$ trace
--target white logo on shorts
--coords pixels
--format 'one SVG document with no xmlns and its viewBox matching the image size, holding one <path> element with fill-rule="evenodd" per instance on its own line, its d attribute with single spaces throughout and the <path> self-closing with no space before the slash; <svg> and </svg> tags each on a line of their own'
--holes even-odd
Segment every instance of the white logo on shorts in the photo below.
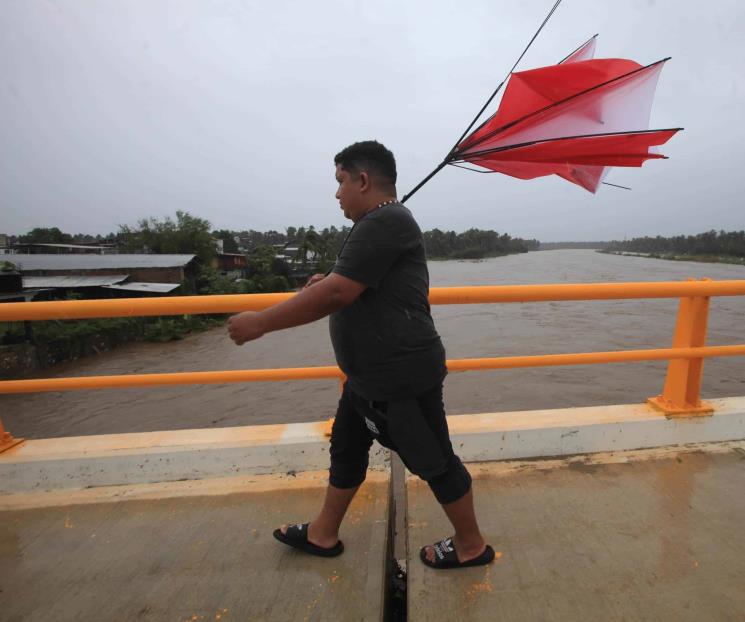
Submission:
<svg viewBox="0 0 745 622">
<path fill-rule="evenodd" d="M 365 416 L 365 421 L 366 425 L 370 431 L 374 434 L 379 435 L 380 433 L 377 427 L 373 421 L 366 417 Z"/>
</svg>

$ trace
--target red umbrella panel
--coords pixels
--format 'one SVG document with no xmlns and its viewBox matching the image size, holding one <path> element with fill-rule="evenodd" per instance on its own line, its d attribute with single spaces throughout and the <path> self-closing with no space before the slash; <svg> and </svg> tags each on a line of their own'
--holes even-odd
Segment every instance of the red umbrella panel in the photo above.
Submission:
<svg viewBox="0 0 745 622">
<path fill-rule="evenodd" d="M 611 166 L 639 167 L 648 159 L 663 158 L 654 149 L 669 140 L 679 129 L 649 130 L 649 119 L 657 81 L 665 60 L 646 66 L 624 59 L 592 59 L 595 43 L 594 37 L 559 64 L 512 74 L 497 112 L 457 145 L 447 163 L 468 162 L 492 171 L 523 179 L 528 179 L 555 174 L 594 193 Z"/>
</svg>

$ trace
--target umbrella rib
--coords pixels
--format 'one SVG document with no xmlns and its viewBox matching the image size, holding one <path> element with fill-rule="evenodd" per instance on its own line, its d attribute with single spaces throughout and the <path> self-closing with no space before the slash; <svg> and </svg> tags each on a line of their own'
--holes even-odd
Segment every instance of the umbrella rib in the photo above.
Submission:
<svg viewBox="0 0 745 622">
<path fill-rule="evenodd" d="M 581 49 L 590 43 L 594 39 L 598 37 L 597 32 L 596 34 L 567 55 L 567 56 L 557 63 L 557 65 L 563 64 L 564 62 Z"/>
<path fill-rule="evenodd" d="M 450 166 L 473 172 L 485 174 L 495 174 L 500 171 L 488 170 L 481 170 L 469 167 L 459 164 L 451 162 Z M 632 188 L 608 182 L 601 182 L 601 184 L 627 190 L 632 190 Z"/>
<path fill-rule="evenodd" d="M 486 174 L 491 174 L 496 173 L 499 171 L 485 170 L 481 170 L 469 167 L 463 165 L 458 163 L 450 162 L 449 165 L 461 169 L 479 173 Z"/>
<path fill-rule="evenodd" d="M 493 148 L 471 153 L 461 154 L 465 157 L 460 157 L 454 158 L 451 162 L 457 162 L 470 161 L 475 157 L 481 157 L 495 153 L 501 152 L 542 143 L 553 142 L 564 140 L 624 135 L 633 134 L 644 134 L 668 131 L 680 131 L 684 128 L 666 128 L 664 129 L 656 129 L 614 132 L 594 134 L 575 135 L 553 138 L 536 140 Z"/>
<path fill-rule="evenodd" d="M 522 59 L 553 14 L 558 7 L 562 0 L 557 0 L 552 8 L 519 57 L 505 77 L 500 83 L 488 99 L 479 112 L 455 143 L 446 159 L 456 151 L 458 145 L 468 133 L 476 122 L 486 109 Z"/>
<path fill-rule="evenodd" d="M 602 83 L 596 85 L 562 100 L 553 103 L 538 110 L 532 112 L 507 124 L 489 132 L 467 148 L 471 148 L 480 144 L 504 131 L 513 127 L 521 123 L 534 116 L 598 89 L 625 78 L 670 60 L 670 56 L 649 65 L 641 67 L 632 71 Z M 451 156 L 456 152 L 451 152 Z"/>
<path fill-rule="evenodd" d="M 585 46 L 591 41 L 596 38 L 599 34 L 596 34 L 573 51 L 563 59 L 556 65 L 563 63 L 570 57 Z M 477 132 L 487 124 L 496 115 L 496 111 L 485 119 L 474 131 L 474 133 Z M 456 148 L 461 141 L 465 136 L 466 133 L 464 133 L 456 144 Z M 499 90 L 506 80 L 506 79 L 497 87 L 497 91 Z M 493 97 L 487 102 L 487 106 L 491 100 Z M 453 151 L 452 149 L 450 155 L 452 155 Z M 507 76 L 511 75 L 511 73 Z"/>
<path fill-rule="evenodd" d="M 560 4 L 563 0 L 557 0 L 552 8 L 515 63 L 510 71 L 505 78 L 497 87 L 488 99 L 479 112 L 459 138 L 440 164 L 401 199 L 401 203 L 404 203 L 412 196 L 447 164 L 456 150 L 458 145 L 468 133 L 479 118 L 483 113 L 522 59 L 532 45 L 536 38 Z"/>
</svg>

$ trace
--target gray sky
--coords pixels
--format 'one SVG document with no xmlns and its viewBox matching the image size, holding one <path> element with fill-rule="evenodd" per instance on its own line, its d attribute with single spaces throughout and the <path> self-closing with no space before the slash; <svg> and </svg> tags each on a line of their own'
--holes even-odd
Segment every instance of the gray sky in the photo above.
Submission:
<svg viewBox="0 0 745 622">
<path fill-rule="evenodd" d="M 397 156 L 400 196 L 437 164 L 515 60 L 553 3 L 549 0 L 398 1 L 90 0 L 0 0 L 0 232 L 23 233 L 36 226 L 56 226 L 67 232 L 105 233 L 148 216 L 163 217 L 181 209 L 210 220 L 215 228 L 281 230 L 288 226 L 346 224 L 334 198 L 333 155 L 352 141 L 374 138 L 384 142 Z M 407 203 L 424 229 L 487 228 L 544 241 L 591 240 L 745 228 L 743 153 L 745 97 L 745 4 L 740 0 L 630 0 L 624 1 L 564 0 L 517 70 L 553 64 L 595 33 L 600 33 L 596 57 L 625 57 L 646 64 L 671 55 L 659 83 L 651 128 L 686 127 L 661 150 L 670 160 L 649 162 L 641 169 L 614 169 L 606 181 L 634 187 L 630 192 L 603 186 L 595 196 L 555 176 L 529 181 L 446 168 Z"/>
</svg>

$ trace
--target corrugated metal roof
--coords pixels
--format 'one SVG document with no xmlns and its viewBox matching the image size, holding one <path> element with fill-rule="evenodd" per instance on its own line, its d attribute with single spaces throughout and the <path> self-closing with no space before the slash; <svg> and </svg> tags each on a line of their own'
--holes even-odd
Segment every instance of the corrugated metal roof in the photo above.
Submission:
<svg viewBox="0 0 745 622">
<path fill-rule="evenodd" d="M 23 285 L 24 289 L 39 288 L 68 288 L 91 287 L 98 287 L 115 284 L 125 280 L 129 276 L 125 274 L 123 275 L 77 276 L 79 275 L 57 276 L 40 276 L 36 277 L 32 276 L 23 277 Z"/>
<path fill-rule="evenodd" d="M 178 254 L 118 254 L 114 255 L 84 254 L 14 254 L 11 261 L 22 271 L 41 270 L 70 270 L 103 269 L 163 268 L 180 267 L 184 266 L 196 258 L 196 255 Z"/>
<path fill-rule="evenodd" d="M 140 292 L 167 293 L 172 291 L 180 286 L 179 284 L 167 283 L 130 282 L 128 283 L 107 285 L 103 287 L 110 289 Z"/>
<path fill-rule="evenodd" d="M 98 245 L 63 244 L 61 243 L 17 243 L 13 246 L 16 248 L 39 247 L 48 248 L 79 249 L 97 250 L 100 251 L 112 248 L 114 244 Z"/>
</svg>

